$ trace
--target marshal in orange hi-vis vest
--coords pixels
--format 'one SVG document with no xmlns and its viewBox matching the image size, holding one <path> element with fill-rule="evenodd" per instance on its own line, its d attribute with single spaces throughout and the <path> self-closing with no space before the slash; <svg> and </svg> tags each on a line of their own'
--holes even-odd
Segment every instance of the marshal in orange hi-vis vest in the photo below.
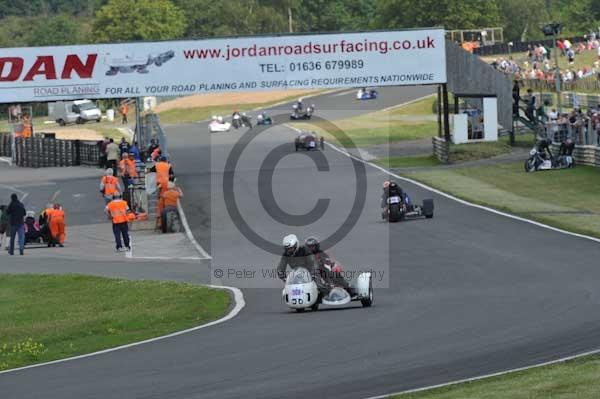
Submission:
<svg viewBox="0 0 600 399">
<path fill-rule="evenodd" d="M 128 208 L 127 202 L 123 200 L 113 200 L 106 206 L 111 216 L 113 224 L 116 224 L 128 222 L 127 214 Z"/>
</svg>

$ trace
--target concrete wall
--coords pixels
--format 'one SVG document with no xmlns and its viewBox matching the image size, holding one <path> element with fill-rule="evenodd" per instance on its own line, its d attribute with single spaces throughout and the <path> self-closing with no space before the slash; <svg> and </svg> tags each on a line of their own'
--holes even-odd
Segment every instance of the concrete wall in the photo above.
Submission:
<svg viewBox="0 0 600 399">
<path fill-rule="evenodd" d="M 494 69 L 493 67 L 481 60 L 476 56 L 464 50 L 450 41 L 446 41 L 448 91 L 451 93 L 470 94 L 496 94 L 498 101 L 498 122 L 501 127 L 508 130 L 512 130 L 512 85 L 511 81 L 505 74 Z"/>
</svg>

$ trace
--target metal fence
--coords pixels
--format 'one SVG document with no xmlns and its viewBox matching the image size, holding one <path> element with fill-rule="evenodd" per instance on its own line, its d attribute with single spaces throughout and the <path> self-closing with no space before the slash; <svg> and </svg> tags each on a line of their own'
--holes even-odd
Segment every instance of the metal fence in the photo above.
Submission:
<svg viewBox="0 0 600 399">
<path fill-rule="evenodd" d="M 546 124 L 546 133 L 550 139 L 551 138 L 554 143 L 560 143 L 567 139 L 573 140 L 576 145 L 595 146 L 600 146 L 600 122 L 594 126 L 590 119 L 585 120 L 580 120 L 574 123 L 564 123 L 550 122 Z"/>
<path fill-rule="evenodd" d="M 578 92 L 576 91 L 600 92 L 600 75 L 595 77 L 589 77 L 567 82 L 561 82 L 561 91 Z M 523 82 L 526 88 L 530 88 L 535 91 L 556 92 L 556 85 L 554 81 L 535 79 L 524 79 Z"/>
<path fill-rule="evenodd" d="M 479 47 L 474 49 L 473 53 L 480 56 L 485 56 L 507 54 L 510 52 L 523 52 L 528 51 L 529 47 L 530 46 L 541 44 L 552 50 L 553 44 L 553 39 L 544 39 L 546 40 L 527 41 L 523 42 L 519 41 L 513 42 L 513 46 L 509 46 L 508 43 L 500 43 L 492 45 Z M 573 44 L 582 41 L 581 37 L 572 37 L 568 38 Z M 557 51 L 561 51 L 558 48 Z"/>
</svg>

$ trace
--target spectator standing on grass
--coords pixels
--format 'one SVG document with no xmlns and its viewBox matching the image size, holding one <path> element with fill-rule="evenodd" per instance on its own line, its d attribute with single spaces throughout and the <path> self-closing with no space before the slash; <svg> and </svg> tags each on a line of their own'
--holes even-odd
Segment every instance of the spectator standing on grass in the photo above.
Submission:
<svg viewBox="0 0 600 399">
<path fill-rule="evenodd" d="M 9 254 L 14 256 L 14 246 L 15 236 L 18 235 L 19 243 L 19 249 L 20 255 L 24 255 L 25 236 L 24 223 L 24 219 L 26 215 L 26 211 L 24 206 L 18 199 L 17 194 L 13 193 L 11 196 L 11 201 L 6 210 L 9 219 L 10 231 L 10 239 Z"/>
<path fill-rule="evenodd" d="M 120 195 L 116 194 L 113 198 L 113 200 L 106 205 L 105 212 L 108 214 L 112 221 L 112 227 L 116 245 L 116 251 L 121 253 L 124 244 L 127 251 L 131 251 L 130 244 L 130 239 L 128 231 L 128 219 L 127 215 L 129 208 L 126 202 L 122 200 Z"/>
<path fill-rule="evenodd" d="M 563 56 L 565 55 L 565 50 L 564 43 L 561 39 L 557 40 L 556 45 L 559 51 L 560 51 L 560 55 Z"/>
<path fill-rule="evenodd" d="M 574 64 L 575 58 L 575 53 L 572 48 L 569 48 L 566 53 L 566 56 L 567 54 L 569 64 Z"/>
<path fill-rule="evenodd" d="M 119 146 L 115 143 L 113 139 L 109 139 L 109 143 L 106 148 L 107 158 L 107 166 L 112 169 L 116 177 L 117 166 L 120 156 L 120 150 Z"/>
<path fill-rule="evenodd" d="M 122 118 L 122 124 L 127 124 L 128 122 L 128 111 L 129 111 L 127 102 L 125 101 L 123 101 L 120 106 L 119 109 L 120 114 L 121 112 Z"/>
</svg>

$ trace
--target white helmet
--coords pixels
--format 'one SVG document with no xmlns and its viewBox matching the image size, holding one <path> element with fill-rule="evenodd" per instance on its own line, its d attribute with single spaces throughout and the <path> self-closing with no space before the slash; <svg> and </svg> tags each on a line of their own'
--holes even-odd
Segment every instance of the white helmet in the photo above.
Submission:
<svg viewBox="0 0 600 399">
<path fill-rule="evenodd" d="M 219 123 L 223 123 L 223 118 L 222 116 L 218 116 L 217 119 L 217 120 Z"/>
<path fill-rule="evenodd" d="M 215 120 L 217 120 L 217 116 L 215 115 L 213 115 L 212 118 L 213 122 Z"/>
<path fill-rule="evenodd" d="M 303 101 L 303 98 L 299 98 L 298 101 L 300 103 L 304 102 Z"/>
<path fill-rule="evenodd" d="M 297 251 L 299 244 L 297 236 L 293 234 L 288 234 L 290 235 L 285 236 L 283 240 L 283 245 L 285 249 L 286 255 L 292 255 Z"/>
<path fill-rule="evenodd" d="M 107 170 L 106 168 L 105 175 L 106 176 L 113 176 L 113 170 L 112 168 L 108 168 Z"/>
</svg>

